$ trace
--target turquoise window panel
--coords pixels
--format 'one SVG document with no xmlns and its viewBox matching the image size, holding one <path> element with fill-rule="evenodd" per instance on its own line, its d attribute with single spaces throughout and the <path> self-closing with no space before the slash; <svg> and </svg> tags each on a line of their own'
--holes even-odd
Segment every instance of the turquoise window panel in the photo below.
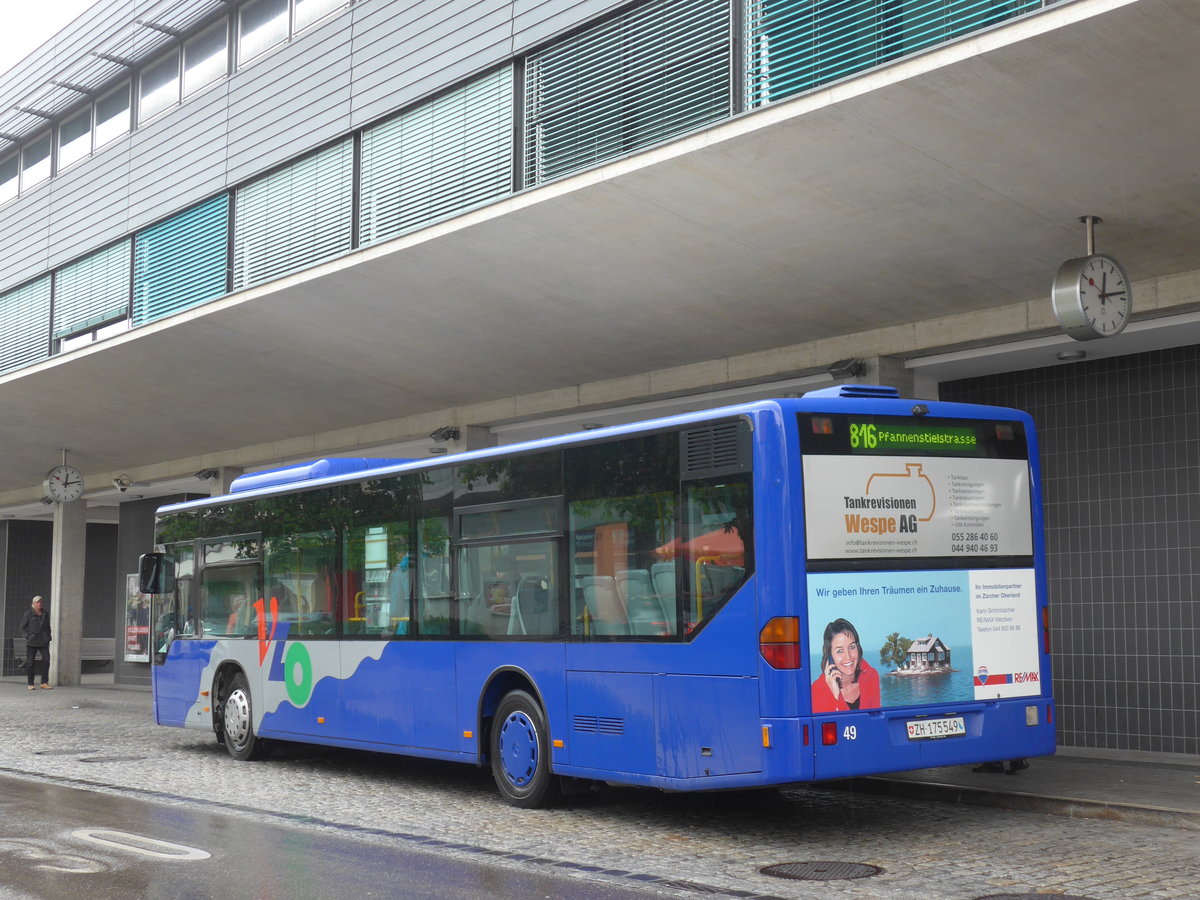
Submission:
<svg viewBox="0 0 1200 900">
<path fill-rule="evenodd" d="M 1042 7 L 1042 0 L 749 0 L 747 7 L 746 46 L 746 100 L 750 107 L 791 96 L 968 34 Z"/>
<path fill-rule="evenodd" d="M 200 205 L 193 207 L 138 234 L 134 243 L 133 324 L 140 325 L 208 301 L 228 292 L 229 222 L 229 195 L 222 194 Z"/>
</svg>

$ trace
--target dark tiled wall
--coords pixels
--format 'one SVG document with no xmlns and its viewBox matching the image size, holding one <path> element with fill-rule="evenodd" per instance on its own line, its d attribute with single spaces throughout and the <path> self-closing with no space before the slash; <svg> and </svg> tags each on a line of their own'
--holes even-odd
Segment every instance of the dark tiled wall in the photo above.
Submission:
<svg viewBox="0 0 1200 900">
<path fill-rule="evenodd" d="M 1024 408 L 1034 416 L 1040 439 L 1046 514 L 1054 678 L 1060 744 L 1065 746 L 1200 754 L 1200 347 L 1188 347 L 941 384 L 940 398 Z"/>
<path fill-rule="evenodd" d="M 84 603 L 82 629 L 82 637 L 110 637 L 114 634 L 112 617 L 117 543 L 117 525 L 104 523 L 89 523 L 86 532 L 86 549 L 84 582 Z"/>
<path fill-rule="evenodd" d="M 3 601 L 3 674 L 10 675 L 19 673 L 13 664 L 11 639 L 16 636 L 21 619 L 33 596 L 41 595 L 49 602 L 50 588 L 52 537 L 52 525 L 48 522 L 34 522 L 11 520 L 0 525 L 0 553 L 4 560 Z"/>
</svg>

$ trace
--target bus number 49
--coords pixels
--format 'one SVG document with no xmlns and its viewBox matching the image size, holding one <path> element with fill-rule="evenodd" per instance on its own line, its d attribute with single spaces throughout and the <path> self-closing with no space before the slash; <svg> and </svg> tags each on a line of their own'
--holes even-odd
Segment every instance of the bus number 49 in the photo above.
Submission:
<svg viewBox="0 0 1200 900">
<path fill-rule="evenodd" d="M 849 741 L 856 740 L 857 736 L 856 726 L 850 725 L 845 727 L 843 734 L 843 739 Z"/>
</svg>

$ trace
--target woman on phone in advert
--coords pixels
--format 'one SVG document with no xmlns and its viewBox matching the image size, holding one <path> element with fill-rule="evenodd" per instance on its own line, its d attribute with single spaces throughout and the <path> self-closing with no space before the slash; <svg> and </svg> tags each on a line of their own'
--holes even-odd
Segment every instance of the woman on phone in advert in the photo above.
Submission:
<svg viewBox="0 0 1200 900">
<path fill-rule="evenodd" d="M 880 682 L 878 672 L 862 658 L 858 633 L 852 624 L 844 618 L 839 618 L 827 624 L 824 633 L 820 673 L 812 684 L 812 712 L 817 713 L 880 708 Z"/>
</svg>

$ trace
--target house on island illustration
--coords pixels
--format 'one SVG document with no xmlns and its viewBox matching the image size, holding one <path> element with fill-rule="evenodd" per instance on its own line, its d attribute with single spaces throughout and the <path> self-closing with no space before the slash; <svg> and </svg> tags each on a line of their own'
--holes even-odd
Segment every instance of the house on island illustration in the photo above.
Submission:
<svg viewBox="0 0 1200 900">
<path fill-rule="evenodd" d="M 925 638 L 914 640 L 908 650 L 904 668 L 909 674 L 946 672 L 951 670 L 951 651 L 940 638 L 930 635 Z"/>
</svg>

